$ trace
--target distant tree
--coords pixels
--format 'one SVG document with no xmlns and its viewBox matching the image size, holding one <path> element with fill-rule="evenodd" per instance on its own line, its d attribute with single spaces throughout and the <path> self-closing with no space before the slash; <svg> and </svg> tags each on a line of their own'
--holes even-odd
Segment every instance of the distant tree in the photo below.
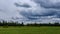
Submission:
<svg viewBox="0 0 60 34">
<path fill-rule="evenodd" d="M 24 26 L 24 22 L 23 23 L 22 21 L 21 26 Z"/>
</svg>

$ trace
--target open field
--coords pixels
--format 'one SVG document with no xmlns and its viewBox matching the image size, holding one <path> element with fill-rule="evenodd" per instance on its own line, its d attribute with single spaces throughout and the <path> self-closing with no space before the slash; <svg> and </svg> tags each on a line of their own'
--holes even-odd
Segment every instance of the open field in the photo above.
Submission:
<svg viewBox="0 0 60 34">
<path fill-rule="evenodd" d="M 0 27 L 0 34 L 60 34 L 60 27 L 51 27 L 44 26 L 40 27 L 10 27 L 6 28 Z"/>
</svg>

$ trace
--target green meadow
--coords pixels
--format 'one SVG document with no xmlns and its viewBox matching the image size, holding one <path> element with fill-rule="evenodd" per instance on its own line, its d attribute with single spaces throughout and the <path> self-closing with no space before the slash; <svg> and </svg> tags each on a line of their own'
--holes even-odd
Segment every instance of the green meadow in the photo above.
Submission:
<svg viewBox="0 0 60 34">
<path fill-rule="evenodd" d="M 60 27 L 53 27 L 55 26 L 52 27 L 48 26 L 50 27 L 46 26 L 36 27 L 28 26 L 30 27 L 23 26 L 25 27 L 10 27 L 10 25 L 7 29 L 7 27 L 0 27 L 0 34 L 60 34 Z"/>
</svg>

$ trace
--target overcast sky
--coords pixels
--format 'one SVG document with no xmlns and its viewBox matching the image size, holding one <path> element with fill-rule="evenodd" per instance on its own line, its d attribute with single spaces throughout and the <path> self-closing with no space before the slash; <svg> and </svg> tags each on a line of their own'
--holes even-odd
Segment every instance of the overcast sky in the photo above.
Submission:
<svg viewBox="0 0 60 34">
<path fill-rule="evenodd" d="M 44 23 L 49 22 L 53 22 L 58 21 L 56 22 L 60 21 L 60 0 L 0 0 L 0 20 L 7 20 L 12 21 L 10 20 L 17 21 L 23 22 L 21 21 L 30 22 L 36 22 L 34 21 L 39 22 L 46 22 Z"/>
</svg>

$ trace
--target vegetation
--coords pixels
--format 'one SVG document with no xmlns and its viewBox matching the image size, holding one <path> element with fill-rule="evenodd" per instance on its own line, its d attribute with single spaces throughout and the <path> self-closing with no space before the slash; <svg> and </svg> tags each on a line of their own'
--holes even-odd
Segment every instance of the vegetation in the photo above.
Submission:
<svg viewBox="0 0 60 34">
<path fill-rule="evenodd" d="M 27 24 L 25 25 L 23 21 L 22 23 L 15 22 L 11 21 L 13 22 L 2 21 L 1 23 L 0 21 L 0 26 L 56 26 L 60 26 L 59 22 L 55 22 L 54 24 L 48 23 L 44 23 L 42 24 L 43 23 L 38 24 L 36 23 L 32 24 L 31 22 L 31 24 Z"/>
<path fill-rule="evenodd" d="M 57 22 L 53 24 L 49 23 L 47 24 L 47 23 L 44 23 L 42 24 L 40 23 L 40 24 L 34 23 L 34 24 L 31 23 L 31 24 L 27 24 L 25 25 L 24 22 L 21 23 L 18 23 L 18 22 L 13 22 L 13 21 L 12 22 L 3 21 L 2 22 L 0 21 L 0 34 L 60 34 L 60 27 L 58 27 L 58 26 L 60 26 L 60 24 Z M 57 27 L 56 27 L 57 26 Z"/>
<path fill-rule="evenodd" d="M 28 27 L 25 26 L 23 27 L 10 27 L 6 28 L 0 27 L 0 34 L 60 34 L 60 27 L 49 27 L 51 26 L 47 27 L 49 26 L 38 27 L 34 27 L 28 26 L 30 27 L 26 26 Z"/>
</svg>

